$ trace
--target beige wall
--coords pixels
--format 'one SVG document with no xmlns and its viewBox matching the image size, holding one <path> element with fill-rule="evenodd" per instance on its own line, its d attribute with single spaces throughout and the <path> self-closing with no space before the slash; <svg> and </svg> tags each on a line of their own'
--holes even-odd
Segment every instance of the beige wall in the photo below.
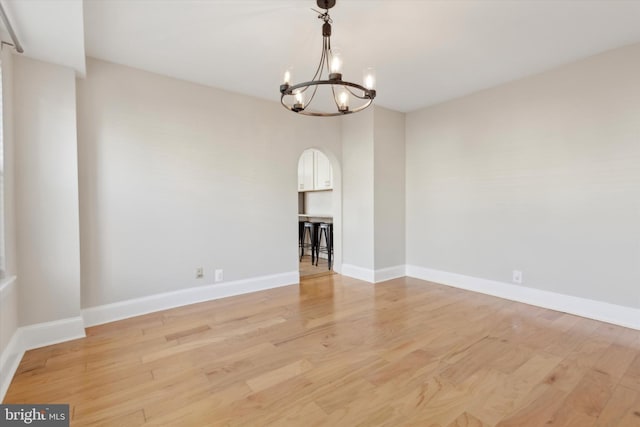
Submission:
<svg viewBox="0 0 640 427">
<path fill-rule="evenodd" d="M 365 269 L 374 270 L 374 147 L 373 143 L 374 129 L 374 110 L 370 108 L 360 113 L 342 117 L 343 164 L 344 168 L 343 199 L 343 263 Z"/>
<path fill-rule="evenodd" d="M 369 280 L 376 280 L 373 276 L 375 271 L 392 267 L 402 267 L 405 262 L 405 114 L 376 106 L 358 114 L 343 117 L 342 128 L 344 168 L 344 263 L 362 270 L 357 276 Z"/>
<path fill-rule="evenodd" d="M 640 128 L 640 44 L 605 53 L 541 74 L 407 115 L 406 137 L 407 215 L 407 264 L 511 283 L 512 269 L 523 270 L 523 286 L 542 289 L 632 307 L 640 306 Z"/>
<path fill-rule="evenodd" d="M 15 276 L 17 272 L 16 249 L 15 208 L 15 156 L 13 100 L 13 58 L 12 49 L 6 47 L 1 49 L 0 56 L 2 64 L 2 106 L 3 122 L 2 126 L 3 136 L 3 158 L 4 162 L 3 169 L 3 193 L 4 215 L 4 245 L 3 252 L 5 259 L 5 277 Z"/>
<path fill-rule="evenodd" d="M 19 315 L 21 326 L 80 316 L 80 272 L 78 210 L 78 176 L 76 122 L 75 76 L 73 70 L 63 67 L 29 59 L 15 55 L 14 61 L 15 188 L 16 196 L 17 264 L 20 306 Z"/>
<path fill-rule="evenodd" d="M 297 167 L 299 154 L 307 147 L 319 148 L 330 156 L 337 171 L 339 189 L 341 148 L 339 120 L 322 120 L 294 115 L 282 108 L 279 104 L 185 82 L 89 58 L 86 79 L 78 80 L 78 104 L 82 270 L 82 304 L 83 308 L 213 283 L 214 268 L 224 269 L 224 281 L 229 281 L 297 271 Z M 195 279 L 196 267 L 204 267 L 204 279 Z"/>
<path fill-rule="evenodd" d="M 375 270 L 405 265 L 405 137 L 405 114 L 397 112 L 376 106 L 374 110 L 374 196 L 375 204 L 374 219 L 375 241 Z"/>
</svg>

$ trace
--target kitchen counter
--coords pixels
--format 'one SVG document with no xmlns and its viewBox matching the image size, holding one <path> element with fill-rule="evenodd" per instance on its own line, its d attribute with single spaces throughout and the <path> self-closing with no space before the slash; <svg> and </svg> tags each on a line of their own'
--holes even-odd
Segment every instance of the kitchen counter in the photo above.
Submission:
<svg viewBox="0 0 640 427">
<path fill-rule="evenodd" d="M 315 214 L 298 214 L 299 220 L 304 221 L 316 222 L 320 222 L 331 223 L 333 219 L 333 216 L 329 214 L 317 214 L 313 213 Z"/>
</svg>

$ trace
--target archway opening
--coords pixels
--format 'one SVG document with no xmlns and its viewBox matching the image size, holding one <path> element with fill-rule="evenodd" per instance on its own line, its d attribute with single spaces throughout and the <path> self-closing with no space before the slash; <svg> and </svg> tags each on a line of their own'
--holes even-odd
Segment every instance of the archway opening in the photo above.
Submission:
<svg viewBox="0 0 640 427">
<path fill-rule="evenodd" d="M 335 157 L 315 148 L 309 148 L 300 155 L 298 162 L 298 252 L 300 277 L 309 277 L 333 274 L 339 270 L 341 264 L 337 255 L 341 253 L 340 248 L 341 236 L 339 212 L 341 212 L 340 175 Z"/>
</svg>

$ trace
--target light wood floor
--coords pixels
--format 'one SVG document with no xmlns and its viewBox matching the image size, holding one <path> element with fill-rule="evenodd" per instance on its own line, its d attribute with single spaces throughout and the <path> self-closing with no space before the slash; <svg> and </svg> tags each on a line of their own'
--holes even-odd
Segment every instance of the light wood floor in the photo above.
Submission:
<svg viewBox="0 0 640 427">
<path fill-rule="evenodd" d="M 300 277 L 308 278 L 334 274 L 334 271 L 328 269 L 328 261 L 323 258 L 320 259 L 317 266 L 311 263 L 311 255 L 304 255 L 299 263 L 299 269 Z"/>
<path fill-rule="evenodd" d="M 179 308 L 87 329 L 87 338 L 27 352 L 6 397 L 5 403 L 70 403 L 73 425 L 268 426 L 576 426 L 640 426 L 640 332 L 586 319 L 412 279 L 397 279 L 376 286 L 335 275 L 303 280 L 302 284 Z"/>
</svg>

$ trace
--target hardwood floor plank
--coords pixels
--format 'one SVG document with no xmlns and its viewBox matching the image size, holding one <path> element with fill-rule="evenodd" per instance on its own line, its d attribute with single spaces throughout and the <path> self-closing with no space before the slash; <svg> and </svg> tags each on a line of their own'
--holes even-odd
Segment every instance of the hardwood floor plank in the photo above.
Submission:
<svg viewBox="0 0 640 427">
<path fill-rule="evenodd" d="M 636 391 L 640 393 L 640 351 L 636 356 L 629 366 L 625 374 L 621 380 L 620 385 L 627 387 Z"/>
<path fill-rule="evenodd" d="M 283 417 L 278 417 L 274 420 L 263 425 L 267 427 L 271 426 L 275 427 L 286 426 L 296 427 L 301 426 L 316 426 L 325 424 L 328 415 L 314 402 L 310 402 L 286 413 Z"/>
<path fill-rule="evenodd" d="M 440 386 L 437 391 L 424 405 L 421 411 L 415 411 L 407 415 L 408 418 L 411 423 L 423 423 L 423 425 L 430 425 L 429 423 L 437 425 L 446 426 L 458 418 L 460 414 L 464 413 L 469 405 L 469 402 L 489 392 L 493 385 L 493 381 L 495 374 L 490 370 L 479 370 L 467 378 L 464 382 L 457 384 L 450 383 L 445 380 L 440 382 Z"/>
<path fill-rule="evenodd" d="M 223 391 L 218 392 L 214 392 L 206 396 L 188 403 L 180 407 L 164 413 L 151 411 L 145 413 L 146 421 L 145 425 L 162 426 L 182 426 L 226 425 L 224 415 L 232 404 L 243 400 L 252 393 L 248 386 L 243 382 L 239 383 L 235 383 Z M 161 405 L 162 401 L 157 402 Z"/>
<path fill-rule="evenodd" d="M 254 392 L 258 392 L 283 382 L 291 378 L 299 375 L 311 369 L 313 366 L 309 361 L 302 359 L 303 360 L 296 361 L 290 364 L 266 373 L 260 375 L 260 376 L 247 380 L 247 383 Z"/>
<path fill-rule="evenodd" d="M 551 386 L 567 394 L 571 392 L 581 380 L 589 369 L 579 365 L 575 360 L 565 359 L 552 370 L 544 379 L 543 383 Z"/>
<path fill-rule="evenodd" d="M 539 427 L 549 424 L 554 415 L 563 404 L 563 398 L 565 395 L 562 391 L 543 383 L 534 388 L 530 394 L 525 398 L 526 402 L 512 414 L 499 422 L 494 426 L 498 427 Z"/>
<path fill-rule="evenodd" d="M 418 349 L 393 362 L 387 363 L 381 368 L 372 372 L 366 379 L 373 384 L 377 386 L 381 385 L 404 374 L 413 372 L 416 368 L 416 366 L 423 366 L 428 364 L 436 359 L 434 355 L 422 349 Z"/>
<path fill-rule="evenodd" d="M 569 406 L 578 413 L 585 414 L 591 417 L 597 418 L 600 414 L 611 397 L 615 384 L 614 379 L 608 374 L 602 371 L 595 369 L 591 369 L 585 374 L 581 381 L 571 393 L 566 398 L 565 405 Z"/>
<path fill-rule="evenodd" d="M 126 387 L 121 387 L 111 393 L 92 399 L 86 399 L 83 395 L 81 402 L 75 405 L 74 415 L 76 420 L 88 423 L 97 422 L 104 422 L 110 418 L 124 415 L 133 411 L 139 410 L 156 403 L 167 405 L 177 396 L 182 396 L 186 398 L 194 394 L 200 394 L 203 390 L 211 386 L 204 375 L 185 377 L 180 376 L 165 380 L 150 380 L 131 384 Z"/>
<path fill-rule="evenodd" d="M 597 371 L 605 372 L 611 377 L 613 381 L 617 383 L 628 370 L 631 364 L 637 356 L 638 352 L 631 348 L 616 344 L 612 344 L 606 351 L 596 362 L 593 367 Z"/>
<path fill-rule="evenodd" d="M 619 385 L 614 392 L 611 398 L 601 413 L 596 423 L 596 427 L 634 426 L 640 426 L 640 392 L 620 386 Z"/>
<path fill-rule="evenodd" d="M 130 427 L 134 427 L 141 426 L 145 424 L 146 420 L 144 416 L 144 411 L 138 410 L 133 412 L 125 414 L 119 417 L 114 418 L 103 421 L 104 422 L 91 423 L 92 426 L 96 426 L 105 427 L 109 426 Z M 74 426 L 87 425 L 82 423 L 74 422 Z"/>
<path fill-rule="evenodd" d="M 489 427 L 489 424 L 485 423 L 469 413 L 466 412 L 462 414 L 446 427 Z"/>
<path fill-rule="evenodd" d="M 496 383 L 492 391 L 486 395 L 479 398 L 469 406 L 471 412 L 493 425 L 497 423 L 511 414 L 521 407 L 522 403 L 530 393 L 532 389 L 536 386 L 547 376 L 549 372 L 555 368 L 560 361 L 559 357 L 542 353 L 534 355 L 511 375 L 505 375 L 502 380 Z"/>
</svg>

